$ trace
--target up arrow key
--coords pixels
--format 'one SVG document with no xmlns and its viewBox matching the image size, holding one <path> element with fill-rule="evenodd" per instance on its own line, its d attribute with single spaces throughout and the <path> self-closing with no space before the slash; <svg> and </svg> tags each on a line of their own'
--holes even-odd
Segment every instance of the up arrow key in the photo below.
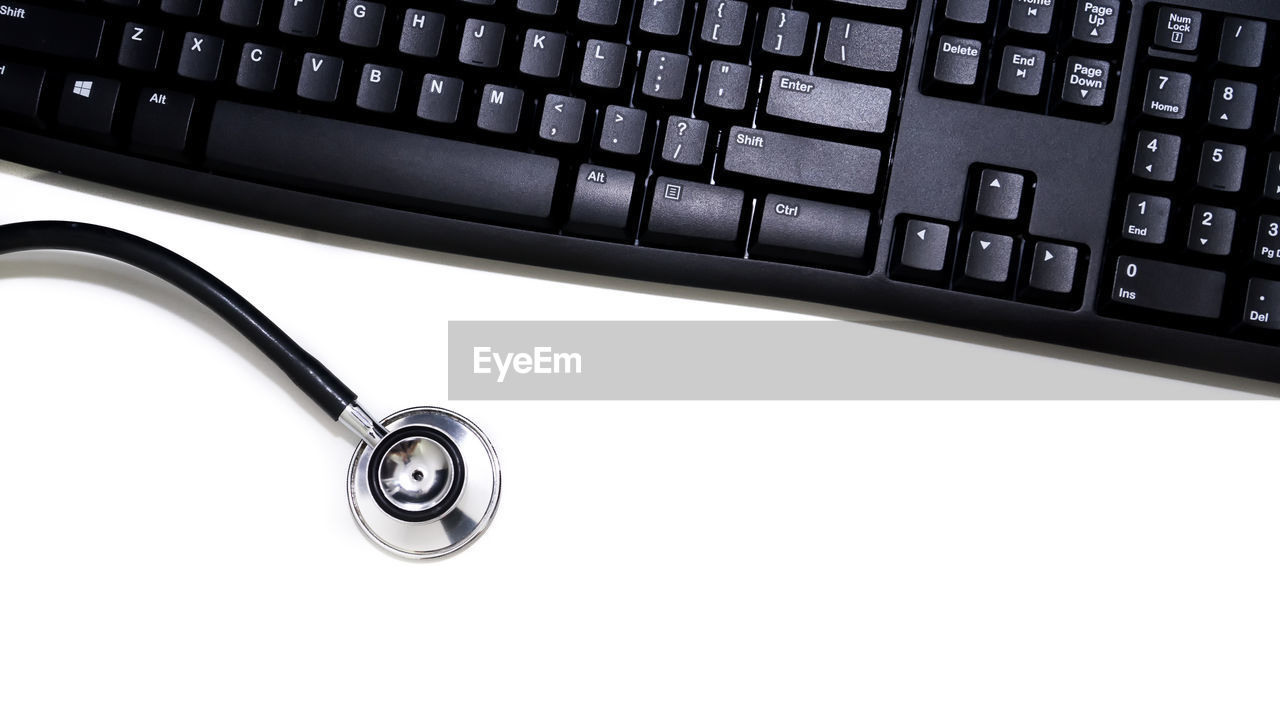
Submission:
<svg viewBox="0 0 1280 720">
<path fill-rule="evenodd" d="M 1002 187 L 998 178 L 994 179 L 993 179 L 989 186 L 995 188 L 1000 188 Z"/>
</svg>

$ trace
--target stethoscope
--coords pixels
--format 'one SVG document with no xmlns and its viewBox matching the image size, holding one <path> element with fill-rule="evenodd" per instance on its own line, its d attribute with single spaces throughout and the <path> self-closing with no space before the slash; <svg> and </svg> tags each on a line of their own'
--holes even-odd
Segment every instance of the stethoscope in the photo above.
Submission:
<svg viewBox="0 0 1280 720">
<path fill-rule="evenodd" d="M 348 500 L 357 524 L 373 542 L 395 555 L 412 559 L 440 558 L 467 547 L 486 530 L 498 506 L 501 486 L 500 466 L 492 444 L 476 425 L 461 415 L 438 407 L 417 407 L 400 411 L 379 422 L 357 403 L 357 395 L 249 302 L 211 274 L 172 251 L 138 237 L 103 227 L 71 222 L 26 222 L 0 226 L 0 255 L 29 250 L 64 250 L 93 254 L 117 260 L 151 273 L 184 291 L 218 314 L 271 359 L 290 379 L 328 415 L 352 431 L 359 441 L 348 469 Z"/>
</svg>

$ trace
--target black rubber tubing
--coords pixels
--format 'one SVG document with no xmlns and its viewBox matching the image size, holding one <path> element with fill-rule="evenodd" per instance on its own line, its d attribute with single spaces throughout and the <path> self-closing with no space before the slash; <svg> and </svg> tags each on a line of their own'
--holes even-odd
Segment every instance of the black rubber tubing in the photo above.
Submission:
<svg viewBox="0 0 1280 720">
<path fill-rule="evenodd" d="M 110 258 L 138 268 L 164 280 L 193 297 L 225 320 L 267 356 L 309 397 L 336 421 L 357 396 L 331 372 L 249 302 L 221 281 L 200 267 L 164 247 L 127 233 L 95 225 L 60 221 L 19 222 L 0 226 L 0 255 L 31 250 L 56 250 L 81 252 Z"/>
</svg>

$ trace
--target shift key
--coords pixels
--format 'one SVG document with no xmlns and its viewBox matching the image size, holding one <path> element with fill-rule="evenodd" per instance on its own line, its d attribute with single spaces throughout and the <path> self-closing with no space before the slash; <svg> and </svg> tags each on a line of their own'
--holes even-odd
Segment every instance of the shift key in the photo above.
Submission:
<svg viewBox="0 0 1280 720">
<path fill-rule="evenodd" d="M 10 3 L 0 5 L 0 47 L 14 48 L 73 59 L 92 60 L 98 56 L 104 30 L 104 21 L 81 13 L 52 9 L 29 3 Z"/>
<path fill-rule="evenodd" d="M 1225 273 L 1158 261 L 1122 256 L 1118 259 L 1112 297 L 1115 302 L 1157 311 L 1189 316 L 1216 319 L 1221 315 L 1226 279 Z"/>
<path fill-rule="evenodd" d="M 781 133 L 736 126 L 729 131 L 724 163 L 726 171 L 777 181 L 846 192 L 873 194 L 877 188 L 881 157 L 879 150 Z"/>
</svg>

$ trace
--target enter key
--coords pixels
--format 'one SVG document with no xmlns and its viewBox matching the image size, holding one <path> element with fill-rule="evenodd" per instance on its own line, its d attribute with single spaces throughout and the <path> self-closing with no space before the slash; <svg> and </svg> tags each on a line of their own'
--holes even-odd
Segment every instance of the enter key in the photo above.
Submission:
<svg viewBox="0 0 1280 720">
<path fill-rule="evenodd" d="M 887 89 L 839 80 L 783 71 L 773 71 L 766 107 L 768 115 L 835 128 L 870 133 L 883 133 L 887 128 L 893 92 Z"/>
</svg>

